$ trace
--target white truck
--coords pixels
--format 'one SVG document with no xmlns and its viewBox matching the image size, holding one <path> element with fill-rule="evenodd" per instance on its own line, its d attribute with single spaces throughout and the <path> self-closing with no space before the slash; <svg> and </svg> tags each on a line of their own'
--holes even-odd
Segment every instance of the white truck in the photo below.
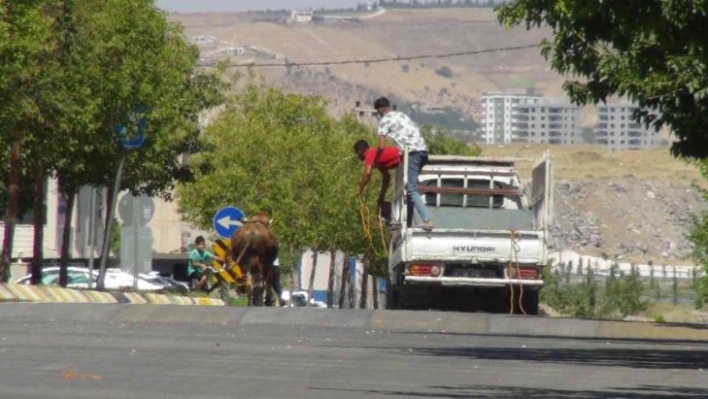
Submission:
<svg viewBox="0 0 708 399">
<path fill-rule="evenodd" d="M 488 309 L 494 312 L 501 312 L 534 315 L 538 313 L 539 292 L 543 285 L 541 269 L 547 262 L 547 235 L 552 213 L 552 165 L 548 151 L 532 168 L 531 195 L 527 195 L 525 187 L 514 167 L 516 162 L 530 160 L 451 156 L 430 156 L 419 177 L 418 186 L 435 224 L 434 229 L 429 231 L 415 226 L 421 222 L 407 204 L 407 178 L 408 156 L 407 150 L 397 171 L 391 210 L 391 234 L 389 248 L 389 273 L 386 301 L 388 309 L 426 309 L 430 307 L 443 307 L 464 310 Z"/>
</svg>

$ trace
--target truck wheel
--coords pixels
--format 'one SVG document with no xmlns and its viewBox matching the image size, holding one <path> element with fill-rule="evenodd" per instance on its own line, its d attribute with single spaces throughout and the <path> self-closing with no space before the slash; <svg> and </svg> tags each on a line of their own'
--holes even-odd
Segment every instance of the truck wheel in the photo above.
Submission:
<svg viewBox="0 0 708 399">
<path fill-rule="evenodd" d="M 386 309 L 391 310 L 399 309 L 398 308 L 399 294 L 397 289 L 391 285 L 390 280 L 388 280 L 386 288 Z"/>
</svg>

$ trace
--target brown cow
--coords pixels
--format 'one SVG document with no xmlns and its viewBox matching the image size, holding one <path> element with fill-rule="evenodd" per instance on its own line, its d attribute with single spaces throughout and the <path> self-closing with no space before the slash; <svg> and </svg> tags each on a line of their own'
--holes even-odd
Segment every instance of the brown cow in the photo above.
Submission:
<svg viewBox="0 0 708 399">
<path fill-rule="evenodd" d="M 270 228 L 272 218 L 265 212 L 257 212 L 249 219 L 242 220 L 243 224 L 231 237 L 231 256 L 244 272 L 251 276 L 253 283 L 253 292 L 249 296 L 249 305 L 261 306 L 264 290 L 271 287 L 265 282 L 270 282 L 273 270 L 273 265 L 278 255 L 278 239 Z"/>
</svg>

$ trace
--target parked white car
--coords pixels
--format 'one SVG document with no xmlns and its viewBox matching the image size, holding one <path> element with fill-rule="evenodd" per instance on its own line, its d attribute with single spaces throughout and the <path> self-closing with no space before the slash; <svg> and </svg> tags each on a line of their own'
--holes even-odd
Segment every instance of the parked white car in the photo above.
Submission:
<svg viewBox="0 0 708 399">
<path fill-rule="evenodd" d="M 283 301 L 287 302 L 287 305 L 284 307 L 308 307 L 323 308 L 327 308 L 326 303 L 320 301 L 316 301 L 313 297 L 309 302 L 307 301 L 308 295 L 307 291 L 296 291 L 292 292 L 284 290 L 281 297 Z"/>
<path fill-rule="evenodd" d="M 76 267 L 67 267 L 68 277 L 67 288 L 85 289 L 89 287 L 89 273 L 87 269 Z M 42 277 L 41 281 L 43 285 L 59 285 L 59 267 L 44 267 L 42 270 Z M 31 274 L 25 276 L 14 281 L 13 284 L 30 284 Z"/>
<path fill-rule="evenodd" d="M 180 287 L 187 289 L 187 284 L 175 280 L 171 278 L 161 276 L 156 272 L 138 275 L 138 290 L 143 291 L 155 291 L 172 288 L 181 289 Z M 116 269 L 107 269 L 104 283 L 107 290 L 117 290 L 123 288 L 132 288 L 134 285 L 134 278 L 132 274 Z M 85 268 L 71 266 L 67 268 L 68 272 L 68 279 L 67 288 L 84 289 L 89 288 L 89 270 Z M 59 284 L 59 267 L 44 267 L 42 271 L 42 284 L 49 286 Z M 14 281 L 14 284 L 30 284 L 31 274 L 27 275 Z M 94 288 L 98 275 L 98 270 L 94 270 L 91 280 Z"/>
</svg>

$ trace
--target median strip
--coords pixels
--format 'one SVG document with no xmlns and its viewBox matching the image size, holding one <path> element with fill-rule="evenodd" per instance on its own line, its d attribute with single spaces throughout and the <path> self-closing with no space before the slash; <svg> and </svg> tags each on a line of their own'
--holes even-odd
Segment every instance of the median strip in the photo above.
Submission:
<svg viewBox="0 0 708 399">
<path fill-rule="evenodd" d="M 72 289 L 54 287 L 0 283 L 0 302 L 58 303 L 80 303 L 103 304 L 148 304 L 194 306 L 225 306 L 224 301 L 220 299 L 184 296 L 150 293 L 99 292 L 94 290 Z"/>
</svg>

